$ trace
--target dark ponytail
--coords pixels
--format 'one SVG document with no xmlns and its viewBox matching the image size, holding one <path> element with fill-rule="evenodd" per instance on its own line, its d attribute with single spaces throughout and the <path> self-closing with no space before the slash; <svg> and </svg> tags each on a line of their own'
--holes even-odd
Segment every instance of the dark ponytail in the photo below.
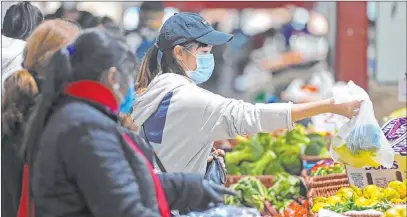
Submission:
<svg viewBox="0 0 407 217">
<path fill-rule="evenodd" d="M 155 77 L 160 74 L 169 73 L 174 73 L 186 76 L 186 73 L 176 59 L 173 53 L 173 48 L 164 51 L 160 54 L 162 55 L 161 60 L 157 60 L 157 56 L 160 49 L 156 45 L 149 49 L 143 60 L 140 71 L 137 77 L 136 82 L 135 88 L 138 89 L 146 88 Z M 180 44 L 184 49 L 191 50 L 194 44 L 199 46 L 197 47 L 204 47 L 209 46 L 195 41 L 192 42 Z M 160 62 L 160 64 L 157 63 Z"/>
<path fill-rule="evenodd" d="M 141 66 L 141 69 L 136 79 L 136 89 L 146 88 L 154 78 L 159 72 L 158 62 L 157 57 L 159 50 L 158 46 L 154 46 L 149 49 L 147 53 L 143 59 Z"/>
<path fill-rule="evenodd" d="M 60 94 L 61 94 L 64 87 L 67 82 L 72 79 L 72 73 L 69 53 L 67 49 L 63 48 L 53 55 L 46 71 L 45 80 L 43 84 L 41 93 L 36 100 L 36 104 L 29 118 L 27 126 L 25 130 L 22 149 L 23 155 L 27 163 L 31 166 L 35 159 L 38 141 L 39 137 L 42 133 L 50 110 L 53 104 Z"/>
</svg>

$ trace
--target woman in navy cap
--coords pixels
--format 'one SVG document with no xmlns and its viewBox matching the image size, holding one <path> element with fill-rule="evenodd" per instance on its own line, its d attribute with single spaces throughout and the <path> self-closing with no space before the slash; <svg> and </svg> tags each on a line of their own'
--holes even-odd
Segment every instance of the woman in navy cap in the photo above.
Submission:
<svg viewBox="0 0 407 217">
<path fill-rule="evenodd" d="M 302 104 L 283 103 L 279 104 L 252 104 L 239 100 L 225 98 L 210 92 L 197 86 L 210 78 L 214 68 L 214 58 L 211 52 L 213 46 L 225 44 L 233 39 L 232 35 L 216 31 L 199 14 L 189 13 L 179 13 L 171 17 L 164 23 L 155 46 L 149 50 L 143 61 L 141 71 L 137 77 L 136 88 L 142 89 L 134 106 L 132 116 L 144 132 L 148 141 L 153 145 L 163 165 L 167 171 L 176 171 L 205 173 L 207 165 L 207 160 L 213 146 L 213 141 L 232 138 L 238 135 L 244 135 L 262 132 L 270 132 L 279 128 L 293 129 L 293 123 L 308 117 L 324 113 L 333 113 L 352 118 L 361 104 L 357 101 L 347 103 L 337 104 L 331 99 Z"/>
</svg>

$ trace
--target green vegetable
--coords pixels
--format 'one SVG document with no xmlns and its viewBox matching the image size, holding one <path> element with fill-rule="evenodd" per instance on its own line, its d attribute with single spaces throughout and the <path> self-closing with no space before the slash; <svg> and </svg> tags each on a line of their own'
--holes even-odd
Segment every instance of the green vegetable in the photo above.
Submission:
<svg viewBox="0 0 407 217">
<path fill-rule="evenodd" d="M 239 167 L 239 166 L 232 164 L 226 164 L 226 169 L 229 175 L 241 175 L 241 173 Z"/>
<path fill-rule="evenodd" d="M 292 201 L 300 196 L 300 181 L 297 177 L 290 175 L 286 173 L 280 173 L 275 175 L 274 179 L 274 183 L 272 187 L 270 188 L 269 189 L 269 194 L 271 198 L 271 201 L 270 201 L 274 208 L 275 208 L 280 212 L 282 212 Z"/>
<path fill-rule="evenodd" d="M 254 161 L 258 159 L 264 152 L 264 148 L 261 144 L 254 140 L 247 141 L 249 142 L 239 144 L 235 150 L 231 152 L 226 153 L 225 157 L 225 161 L 227 164 L 231 164 L 238 165 L 240 162 L 245 161 Z"/>
<path fill-rule="evenodd" d="M 271 134 L 265 133 L 257 133 L 257 134 L 253 136 L 254 141 L 255 140 L 264 147 L 265 150 L 270 150 L 272 147 L 274 140 L 272 136 L 269 135 Z"/>
<path fill-rule="evenodd" d="M 275 160 L 277 161 L 274 161 L 267 166 L 263 173 L 265 175 L 274 175 L 278 173 L 285 172 L 285 170 L 283 166 L 281 164 L 279 160 Z"/>
<path fill-rule="evenodd" d="M 263 211 L 264 207 L 264 202 L 271 199 L 268 193 L 267 189 L 259 180 L 254 177 L 249 176 L 241 179 L 234 185 L 230 188 L 239 194 L 236 196 L 226 196 L 225 201 L 225 205 L 247 205 L 255 208 L 259 210 L 259 211 Z"/>
<path fill-rule="evenodd" d="M 295 129 L 286 133 L 285 138 L 286 136 L 286 141 L 290 144 L 302 144 L 306 145 L 310 143 L 310 139 L 306 136 L 306 129 L 301 125 L 297 125 Z"/>
<path fill-rule="evenodd" d="M 300 175 L 303 167 L 303 164 L 299 156 L 300 155 L 296 155 L 288 153 L 285 153 L 281 155 L 280 160 L 281 158 L 281 163 L 287 172 L 294 175 Z"/>
<path fill-rule="evenodd" d="M 310 175 L 311 177 L 318 176 L 333 174 L 340 174 L 345 173 L 345 168 L 343 164 L 336 163 L 332 165 L 321 166 L 316 169 L 317 170 L 312 170 Z"/>
<path fill-rule="evenodd" d="M 228 169 L 228 174 L 233 175 L 243 174 L 248 175 L 259 175 L 266 174 L 270 175 L 285 171 L 297 175 L 301 174 L 302 164 L 300 157 L 301 151 L 304 146 L 307 147 L 311 140 L 315 140 L 317 145 L 323 142 L 319 141 L 322 136 L 311 135 L 309 139 L 306 135 L 306 131 L 305 127 L 301 125 L 297 125 L 295 129 L 275 139 L 274 137 L 267 133 L 258 133 L 246 141 L 247 140 L 242 140 L 233 150 L 233 151 L 226 154 L 225 159 L 226 165 Z"/>
<path fill-rule="evenodd" d="M 355 200 L 355 198 L 353 198 L 343 203 L 338 203 L 333 205 L 329 205 L 323 208 L 339 213 L 343 213 L 349 211 L 360 211 L 369 210 L 371 209 L 383 212 L 392 207 L 392 204 L 386 201 L 380 202 L 373 206 L 360 206 L 356 205 Z"/>
<path fill-rule="evenodd" d="M 309 144 L 306 148 L 304 153 L 305 155 L 314 156 L 319 156 L 320 152 L 321 154 L 322 148 L 323 147 L 321 147 L 316 144 L 311 144 L 313 143 Z"/>
<path fill-rule="evenodd" d="M 278 156 L 286 153 L 292 155 L 297 155 L 299 156 L 301 152 L 301 146 L 300 144 L 296 144 L 292 145 L 288 144 L 284 138 L 280 137 L 273 143 L 272 151 L 276 153 L 274 154 L 278 155 Z"/>
<path fill-rule="evenodd" d="M 321 135 L 315 133 L 307 135 L 307 136 L 310 140 L 310 142 L 307 146 L 304 153 L 307 155 L 314 156 L 319 156 L 325 147 L 326 143 L 325 139 Z"/>
<path fill-rule="evenodd" d="M 241 173 L 245 175 L 262 175 L 266 167 L 278 158 L 276 156 L 272 151 L 269 150 L 265 152 L 258 161 L 251 163 L 247 162 L 243 162 L 240 167 L 241 167 Z"/>
</svg>

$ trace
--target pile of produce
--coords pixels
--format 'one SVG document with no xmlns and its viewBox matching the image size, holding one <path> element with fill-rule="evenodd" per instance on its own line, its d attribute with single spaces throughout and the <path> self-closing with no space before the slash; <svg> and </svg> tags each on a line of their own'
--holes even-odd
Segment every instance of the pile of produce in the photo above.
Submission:
<svg viewBox="0 0 407 217">
<path fill-rule="evenodd" d="M 310 141 L 306 147 L 304 153 L 304 155 L 310 156 L 329 157 L 330 155 L 326 145 L 327 143 L 324 133 L 311 133 L 306 136 L 310 139 Z"/>
<path fill-rule="evenodd" d="M 391 208 L 384 213 L 383 217 L 407 217 L 407 213 L 406 206 L 404 205 L 398 205 Z"/>
<path fill-rule="evenodd" d="M 309 217 L 308 205 L 306 201 L 303 205 L 301 205 L 296 202 L 292 202 L 284 211 L 284 212 L 276 216 L 277 217 Z"/>
<path fill-rule="evenodd" d="M 291 131 L 275 137 L 267 133 L 260 133 L 256 134 L 249 139 L 240 137 L 238 145 L 230 152 L 226 153 L 225 159 L 227 171 L 229 175 L 273 175 L 282 172 L 287 172 L 294 175 L 300 175 L 302 168 L 302 162 L 300 158 L 301 150 L 310 144 L 311 139 L 307 137 L 306 129 L 302 125 L 298 125 L 295 129 Z M 313 134 L 313 139 L 319 142 L 312 148 L 315 153 L 320 151 L 318 148 L 321 142 Z"/>
<path fill-rule="evenodd" d="M 290 175 L 286 173 L 280 173 L 275 175 L 273 186 L 267 189 L 259 180 L 254 177 L 250 176 L 245 177 L 241 179 L 235 184 L 230 187 L 237 193 L 237 196 L 226 196 L 225 201 L 226 205 L 232 205 L 252 207 L 258 209 L 259 211 L 263 211 L 266 203 L 270 203 L 273 210 L 280 213 L 284 213 L 285 208 L 289 207 L 292 203 L 301 198 L 300 191 L 300 181 L 297 177 Z"/>
<path fill-rule="evenodd" d="M 337 163 L 331 160 L 325 160 L 319 162 L 310 169 L 309 174 L 312 177 L 327 175 L 336 174 L 342 174 L 346 172 L 345 167 L 343 164 Z"/>
<path fill-rule="evenodd" d="M 263 211 L 265 202 L 270 200 L 270 195 L 269 197 L 268 189 L 257 179 L 254 177 L 248 176 L 241 179 L 235 184 L 230 187 L 237 193 L 237 196 L 226 196 L 225 201 L 225 205 L 231 205 L 251 207 L 255 208 L 260 211 Z"/>
<path fill-rule="evenodd" d="M 351 211 L 376 210 L 382 212 L 384 212 L 396 204 L 406 203 L 406 193 L 407 183 L 405 179 L 404 182 L 396 181 L 391 181 L 385 189 L 379 187 L 375 185 L 368 185 L 362 190 L 354 186 L 346 187 L 342 188 L 334 195 L 327 198 L 321 197 L 313 198 L 312 212 L 318 213 L 321 208 L 327 209 L 333 211 L 337 213 L 343 213 Z"/>
<path fill-rule="evenodd" d="M 273 207 L 274 208 L 281 213 L 285 210 L 284 209 L 297 199 L 301 197 L 300 192 L 300 181 L 297 177 L 290 175 L 286 173 L 280 173 L 274 176 L 274 183 L 272 187 L 269 188 L 269 191 L 270 201 Z"/>
</svg>

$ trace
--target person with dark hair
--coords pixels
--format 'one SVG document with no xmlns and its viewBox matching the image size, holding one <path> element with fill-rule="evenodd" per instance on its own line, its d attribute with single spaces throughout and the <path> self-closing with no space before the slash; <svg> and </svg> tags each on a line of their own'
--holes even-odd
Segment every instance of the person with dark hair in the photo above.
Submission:
<svg viewBox="0 0 407 217">
<path fill-rule="evenodd" d="M 75 25 L 69 22 L 61 20 L 52 20 L 41 23 L 24 42 L 25 48 L 21 48 L 21 58 L 17 64 L 26 69 L 11 73 L 4 83 L 3 89 L 2 106 L 2 165 L 1 163 L 3 188 L 2 195 L 2 215 L 7 216 L 16 216 L 23 217 L 27 215 L 26 202 L 25 198 L 28 194 L 27 188 L 22 188 L 22 184 L 27 180 L 28 173 L 19 149 L 22 145 L 23 136 L 28 117 L 35 102 L 37 95 L 40 91 L 44 79 L 45 69 L 53 53 L 65 46 L 75 38 L 79 33 L 80 29 Z"/>
<path fill-rule="evenodd" d="M 23 144 L 24 151 L 30 170 L 30 187 L 34 204 L 35 216 L 68 216 L 101 217 L 123 216 L 134 217 L 170 217 L 170 209 L 186 209 L 197 210 L 206 208 L 210 202 L 222 202 L 224 193 L 234 194 L 227 189 L 210 183 L 197 174 L 156 174 L 152 166 L 154 153 L 144 141 L 121 125 L 118 121 L 119 112 L 126 114 L 130 113 L 135 97 L 133 82 L 137 69 L 136 58 L 127 45 L 116 35 L 99 28 L 85 30 L 73 43 L 55 53 L 48 65 L 43 88 L 27 126 Z"/>
<path fill-rule="evenodd" d="M 138 60 L 141 61 L 149 49 L 153 46 L 155 41 L 157 37 L 164 18 L 164 7 L 163 2 L 159 1 L 146 1 L 141 4 L 140 10 L 140 22 L 138 26 L 135 30 L 130 31 L 127 35 L 127 42 L 136 53 Z"/>
<path fill-rule="evenodd" d="M 61 7 L 58 8 L 55 12 L 56 13 L 46 15 L 46 19 L 62 19 L 74 21 L 78 23 L 82 29 L 92 28 L 96 27 L 101 24 L 101 22 L 100 18 L 87 11 L 81 11 L 77 9 L 77 6 L 78 2 L 72 1 L 62 1 L 61 3 Z"/>
<path fill-rule="evenodd" d="M 86 11 L 82 11 L 81 10 L 80 15 L 77 21 L 81 27 L 83 29 L 92 28 L 96 27 L 101 24 L 101 22 L 100 18 L 95 16 L 91 13 Z"/>
<path fill-rule="evenodd" d="M 311 103 L 301 104 L 282 103 L 278 104 L 253 104 L 238 100 L 225 98 L 196 86 L 210 79 L 215 64 L 213 55 L 211 51 L 213 46 L 225 44 L 231 40 L 234 36 L 214 30 L 210 24 L 197 14 L 184 12 L 173 15 L 163 24 L 156 44 L 148 52 L 142 63 L 141 69 L 135 84 L 138 89 L 144 89 L 144 92 L 140 94 L 133 108 L 132 116 L 139 127 L 143 129 L 147 139 L 158 153 L 158 157 L 167 171 L 176 172 L 197 172 L 202 174 L 206 172 L 208 157 L 213 146 L 213 141 L 234 138 L 238 135 L 246 135 L 261 132 L 270 132 L 279 128 L 293 129 L 293 123 L 304 118 L 323 113 L 334 113 L 351 118 L 356 112 L 360 105 L 358 101 L 347 103 L 337 104 L 331 99 Z"/>
<path fill-rule="evenodd" d="M 33 31 L 44 19 L 42 12 L 36 7 L 27 1 L 25 1 L 11 6 L 6 12 L 3 23 L 2 30 L 2 34 L 7 37 L 15 39 L 25 40 Z"/>
<path fill-rule="evenodd" d="M 22 191 L 21 187 L 23 178 L 23 163 L 22 159 L 19 155 L 25 124 L 27 123 L 30 109 L 34 104 L 34 99 L 38 93 L 38 88 L 36 82 L 27 70 L 22 69 L 15 72 L 4 81 L 4 90 L 2 93 L 2 102 L 1 107 L 2 111 L 1 116 L 2 123 L 1 128 L 1 165 L 2 199 L 1 212 L 2 216 L 16 217 L 19 209 L 21 195 Z"/>
<path fill-rule="evenodd" d="M 120 27 L 114 20 L 107 16 L 103 16 L 105 17 L 100 18 L 100 26 L 114 33 L 118 34 L 123 35 L 123 33 Z"/>
</svg>

